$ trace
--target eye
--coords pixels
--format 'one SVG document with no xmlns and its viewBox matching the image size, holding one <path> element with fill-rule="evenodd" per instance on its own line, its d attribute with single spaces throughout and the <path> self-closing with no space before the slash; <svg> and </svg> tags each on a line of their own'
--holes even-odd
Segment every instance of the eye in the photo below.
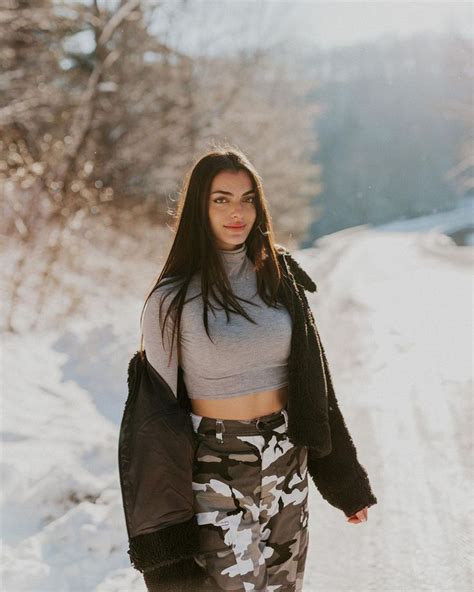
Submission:
<svg viewBox="0 0 474 592">
<path fill-rule="evenodd" d="M 214 203 L 220 203 L 219 200 L 224 200 L 227 198 L 223 197 L 218 197 L 213 200 Z M 250 200 L 251 200 L 251 203 L 254 203 L 256 198 L 255 196 L 249 196 L 245 199 Z"/>
</svg>

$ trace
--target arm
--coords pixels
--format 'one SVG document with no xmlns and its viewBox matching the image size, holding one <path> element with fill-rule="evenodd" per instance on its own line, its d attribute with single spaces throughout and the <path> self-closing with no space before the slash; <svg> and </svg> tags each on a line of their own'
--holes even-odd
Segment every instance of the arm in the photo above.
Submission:
<svg viewBox="0 0 474 592">
<path fill-rule="evenodd" d="M 313 328 L 323 362 L 325 380 L 327 387 L 329 424 L 331 435 L 332 449 L 330 453 L 323 457 L 317 457 L 309 449 L 308 464 L 308 471 L 321 495 L 328 503 L 341 510 L 350 518 L 359 513 L 362 517 L 367 516 L 367 508 L 377 503 L 377 499 L 373 493 L 366 469 L 359 462 L 355 445 L 353 441 L 338 403 L 325 351 L 311 310 L 304 290 L 316 291 L 316 285 L 307 274 L 294 260 L 290 258 L 290 266 L 295 278 L 303 287 L 300 293 L 306 308 L 309 320 Z M 358 522 L 357 518 L 351 522 Z"/>
<path fill-rule="evenodd" d="M 361 510 L 377 503 L 377 499 L 372 491 L 367 472 L 358 460 L 356 448 L 338 404 L 334 390 L 325 352 L 316 328 L 316 334 L 321 346 L 324 361 L 328 393 L 329 418 L 332 442 L 332 451 L 328 455 L 321 458 L 312 458 L 310 450 L 308 461 L 308 470 L 316 486 L 325 500 L 335 507 L 341 510 L 349 517 Z"/>
<path fill-rule="evenodd" d="M 166 558 L 161 563 L 143 574 L 148 592 L 204 592 L 208 588 L 203 584 L 207 575 L 196 563 L 192 555 L 180 557 L 184 547 L 189 554 L 189 546 L 197 536 L 197 524 L 194 519 L 189 520 L 187 506 L 183 505 L 181 496 L 175 496 L 177 508 L 183 507 L 181 519 L 176 512 L 173 523 L 150 535 L 154 540 L 147 543 L 147 550 L 156 547 L 156 556 Z M 179 360 L 179 347 L 175 336 L 170 364 L 168 365 L 172 333 L 171 317 L 167 320 L 163 340 L 161 335 L 162 323 L 173 295 L 167 296 L 162 306 L 162 315 L 160 320 L 160 305 L 164 296 L 169 291 L 169 285 L 154 291 L 147 301 L 143 317 L 143 339 L 147 360 L 160 376 L 167 382 L 173 393 L 177 397 L 178 368 Z M 164 473 L 161 482 L 168 482 L 170 489 L 181 484 L 185 491 L 187 482 L 191 488 L 191 476 L 183 473 L 188 470 L 185 466 L 179 479 L 172 477 L 179 467 L 175 467 L 169 474 Z M 182 458 L 175 453 L 172 458 L 161 458 L 161 462 L 170 467 Z M 173 441 L 173 431 L 157 440 L 154 448 L 161 446 L 163 441 L 168 438 L 170 445 Z M 158 491 L 154 503 L 157 507 L 161 502 Z M 179 450 L 185 450 L 184 441 Z M 179 431 L 179 426 L 175 426 L 173 430 Z M 158 461 L 154 467 L 160 466 Z"/>
<path fill-rule="evenodd" d="M 161 300 L 169 287 L 155 289 L 147 301 L 143 317 L 143 341 L 147 359 L 156 371 L 163 377 L 177 398 L 178 355 L 178 350 L 176 336 L 173 346 L 173 351 L 169 366 L 168 361 L 170 349 L 172 332 L 171 317 L 167 320 L 164 336 L 164 343 L 161 334 L 162 327 L 159 314 Z M 163 320 L 167 311 L 167 307 L 173 296 L 168 296 L 165 300 L 162 307 L 163 315 Z"/>
</svg>

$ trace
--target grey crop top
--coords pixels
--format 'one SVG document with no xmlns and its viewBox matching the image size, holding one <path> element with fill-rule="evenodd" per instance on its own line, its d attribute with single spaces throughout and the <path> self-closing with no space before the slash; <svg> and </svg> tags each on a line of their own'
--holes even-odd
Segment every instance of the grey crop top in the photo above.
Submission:
<svg viewBox="0 0 474 592">
<path fill-rule="evenodd" d="M 234 294 L 254 302 L 257 306 L 238 301 L 257 325 L 250 322 L 241 315 L 230 312 L 229 324 L 224 310 L 213 300 L 212 304 L 219 309 L 208 313 L 209 331 L 214 343 L 208 338 L 203 323 L 203 304 L 200 294 L 200 273 L 194 276 L 189 285 L 181 319 L 180 364 L 183 370 L 183 379 L 190 399 L 220 399 L 278 388 L 288 384 L 288 365 L 292 328 L 291 317 L 283 304 L 277 309 L 267 306 L 258 294 L 256 271 L 247 254 L 247 246 L 244 244 L 234 251 L 219 250 Z M 148 361 L 167 382 L 176 396 L 178 359 L 176 334 L 170 366 L 168 366 L 169 348 L 171 341 L 171 317 L 167 320 L 164 344 L 161 335 L 159 311 L 161 297 L 173 287 L 169 284 L 155 290 L 148 300 L 143 314 L 143 340 Z M 173 297 L 173 293 L 164 300 L 163 314 Z"/>
</svg>

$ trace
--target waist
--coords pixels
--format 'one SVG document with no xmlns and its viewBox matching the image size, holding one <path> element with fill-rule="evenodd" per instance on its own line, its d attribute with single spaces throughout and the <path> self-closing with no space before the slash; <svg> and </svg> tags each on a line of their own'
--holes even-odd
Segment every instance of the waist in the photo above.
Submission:
<svg viewBox="0 0 474 592">
<path fill-rule="evenodd" d="M 262 415 L 252 419 L 219 419 L 208 417 L 204 417 L 192 412 L 190 413 L 194 432 L 203 436 L 215 436 L 222 444 L 224 434 L 245 436 L 246 435 L 258 435 L 262 433 L 274 430 L 283 426 L 283 431 L 287 431 L 288 421 L 288 408 L 285 404 L 283 408 L 275 412 Z"/>
<path fill-rule="evenodd" d="M 264 415 L 279 412 L 286 405 L 288 398 L 288 385 L 275 389 L 221 399 L 190 399 L 192 412 L 197 415 L 216 419 L 231 419 L 252 420 Z"/>
</svg>

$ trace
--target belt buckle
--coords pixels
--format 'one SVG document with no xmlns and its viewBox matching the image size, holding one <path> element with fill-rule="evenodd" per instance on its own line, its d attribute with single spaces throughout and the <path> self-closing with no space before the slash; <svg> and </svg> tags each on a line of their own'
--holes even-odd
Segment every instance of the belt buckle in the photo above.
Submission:
<svg viewBox="0 0 474 592">
<path fill-rule="evenodd" d="M 288 429 L 288 416 L 287 412 L 285 408 L 283 408 L 275 417 L 268 421 L 268 424 L 270 426 L 280 421 L 282 417 L 283 417 L 286 429 Z M 259 430 L 264 428 L 267 424 L 267 423 L 263 422 L 259 417 L 256 421 L 256 426 Z M 262 428 L 259 427 L 259 423 L 261 423 L 262 427 Z"/>
</svg>

